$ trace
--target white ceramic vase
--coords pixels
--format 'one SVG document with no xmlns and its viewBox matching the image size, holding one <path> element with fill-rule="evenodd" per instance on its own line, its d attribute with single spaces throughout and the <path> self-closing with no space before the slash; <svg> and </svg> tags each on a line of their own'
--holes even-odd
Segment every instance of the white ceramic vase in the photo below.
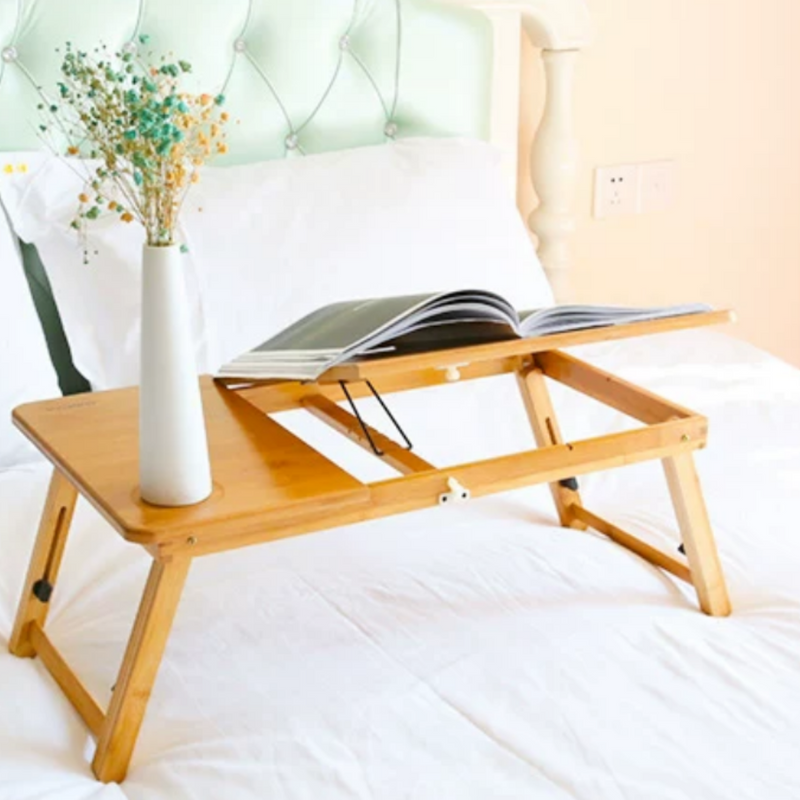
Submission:
<svg viewBox="0 0 800 800">
<path fill-rule="evenodd" d="M 140 455 L 140 493 L 145 501 L 158 506 L 184 506 L 197 503 L 210 496 L 212 485 L 206 431 L 185 293 L 184 262 L 179 246 L 144 247 L 142 267 L 141 358 L 139 451 Z"/>
</svg>

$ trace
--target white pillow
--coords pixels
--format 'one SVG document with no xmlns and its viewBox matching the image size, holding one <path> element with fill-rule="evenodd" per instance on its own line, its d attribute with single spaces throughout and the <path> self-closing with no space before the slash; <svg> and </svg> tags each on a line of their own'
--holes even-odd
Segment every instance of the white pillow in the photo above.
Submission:
<svg viewBox="0 0 800 800">
<path fill-rule="evenodd" d="M 214 371 L 223 362 L 255 346 L 313 308 L 341 299 L 472 287 L 497 290 L 521 308 L 552 305 L 552 294 L 506 184 L 499 152 L 483 142 L 451 139 L 410 139 L 391 144 L 236 167 L 208 168 L 186 203 L 183 225 L 190 251 L 186 258 L 187 288 L 199 371 Z M 141 229 L 102 217 L 90 227 L 89 264 L 85 266 L 76 233 L 70 227 L 82 182 L 69 162 L 43 154 L 29 154 L 30 172 L 0 183 L 0 191 L 19 237 L 36 245 L 48 272 L 76 365 L 96 389 L 138 383 Z"/>
<path fill-rule="evenodd" d="M 0 419 L 0 469 L 5 469 L 38 459 L 37 452 L 11 423 L 11 413 L 14 407 L 22 403 L 60 396 L 57 378 L 48 353 L 43 333 L 25 276 L 17 242 L 13 235 L 2 207 L 0 207 L 0 313 Z M 0 183 L 6 175 L 0 172 Z"/>
<path fill-rule="evenodd" d="M 184 212 L 184 231 L 200 277 L 207 317 L 220 361 L 226 361 L 257 345 L 297 319 L 320 306 L 345 299 L 468 288 L 490 289 L 506 296 L 520 309 L 553 305 L 551 290 L 505 180 L 500 152 L 482 141 L 450 139 L 408 139 L 389 144 L 244 166 L 206 169 Z"/>
<path fill-rule="evenodd" d="M 145 234 L 138 224 L 123 224 L 113 215 L 102 216 L 89 227 L 88 264 L 84 264 L 84 250 L 77 233 L 70 226 L 78 207 L 78 196 L 83 190 L 83 173 L 73 159 L 67 160 L 43 152 L 8 154 L 10 159 L 27 163 L 28 171 L 0 179 L 0 195 L 19 238 L 36 246 L 49 278 L 76 367 L 96 390 L 138 384 L 141 289 L 141 250 Z M 209 371 L 214 364 L 208 353 L 202 309 L 191 263 L 187 260 L 187 297 L 199 371 Z"/>
<path fill-rule="evenodd" d="M 241 354 L 316 307 L 342 299 L 476 287 L 498 291 L 520 309 L 553 305 L 552 293 L 508 186 L 499 151 L 483 142 L 447 139 L 409 139 L 390 144 L 239 167 L 207 169 L 185 210 L 184 229 L 200 277 L 210 331 L 222 361 Z M 387 401 L 423 456 L 440 465 L 488 457 L 534 446 L 516 383 L 507 377 L 392 395 Z M 282 423 L 364 481 L 375 480 L 394 474 L 386 466 L 301 410 L 280 416 Z M 397 440 L 398 436 L 374 400 L 359 401 L 360 410 L 372 424 Z"/>
</svg>

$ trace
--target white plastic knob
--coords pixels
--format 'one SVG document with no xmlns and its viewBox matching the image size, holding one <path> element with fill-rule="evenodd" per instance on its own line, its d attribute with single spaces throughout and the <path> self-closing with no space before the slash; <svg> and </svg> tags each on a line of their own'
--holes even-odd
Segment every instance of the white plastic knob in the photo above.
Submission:
<svg viewBox="0 0 800 800">
<path fill-rule="evenodd" d="M 447 485 L 450 490 L 449 492 L 443 493 L 439 496 L 439 504 L 444 505 L 468 501 L 471 497 L 470 491 L 463 486 L 457 479 L 451 476 L 447 478 Z"/>
</svg>

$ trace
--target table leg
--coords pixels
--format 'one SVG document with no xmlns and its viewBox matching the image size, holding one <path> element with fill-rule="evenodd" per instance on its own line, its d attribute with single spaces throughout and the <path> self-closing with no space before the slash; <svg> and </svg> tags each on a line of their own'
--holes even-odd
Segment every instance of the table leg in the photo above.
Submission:
<svg viewBox="0 0 800 800">
<path fill-rule="evenodd" d="M 517 380 L 531 426 L 538 447 L 546 447 L 563 443 L 563 441 L 547 387 L 544 375 L 537 367 L 517 372 Z M 562 526 L 583 530 L 587 528 L 586 524 L 576 518 L 571 511 L 571 505 L 582 505 L 579 492 L 561 482 L 549 484 Z"/>
<path fill-rule="evenodd" d="M 699 603 L 705 613 L 714 616 L 727 616 L 732 612 L 725 581 L 692 454 L 687 452 L 663 459 L 663 465 L 676 514 Z"/>
<path fill-rule="evenodd" d="M 181 595 L 191 562 L 189 557 L 175 557 L 164 560 L 154 560 L 124 657 L 106 718 L 102 727 L 92 765 L 95 774 L 99 780 L 106 782 L 121 782 L 125 777 Z"/>
<path fill-rule="evenodd" d="M 32 657 L 36 654 L 30 638 L 31 624 L 35 622 L 43 629 L 48 614 L 50 597 L 58 574 L 77 498 L 77 489 L 55 468 L 51 481 L 22 594 L 8 649 L 17 657 Z"/>
</svg>

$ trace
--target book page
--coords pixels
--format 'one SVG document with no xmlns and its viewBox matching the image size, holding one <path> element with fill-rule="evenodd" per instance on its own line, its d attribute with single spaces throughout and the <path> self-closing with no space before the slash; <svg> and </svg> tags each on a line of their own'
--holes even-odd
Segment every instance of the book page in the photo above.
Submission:
<svg viewBox="0 0 800 800">
<path fill-rule="evenodd" d="M 611 326 L 707 312 L 711 310 L 710 306 L 703 304 L 685 304 L 672 306 L 647 308 L 579 305 L 559 306 L 533 311 L 520 312 L 522 334 L 527 338 L 580 330 L 589 328 Z"/>
</svg>

